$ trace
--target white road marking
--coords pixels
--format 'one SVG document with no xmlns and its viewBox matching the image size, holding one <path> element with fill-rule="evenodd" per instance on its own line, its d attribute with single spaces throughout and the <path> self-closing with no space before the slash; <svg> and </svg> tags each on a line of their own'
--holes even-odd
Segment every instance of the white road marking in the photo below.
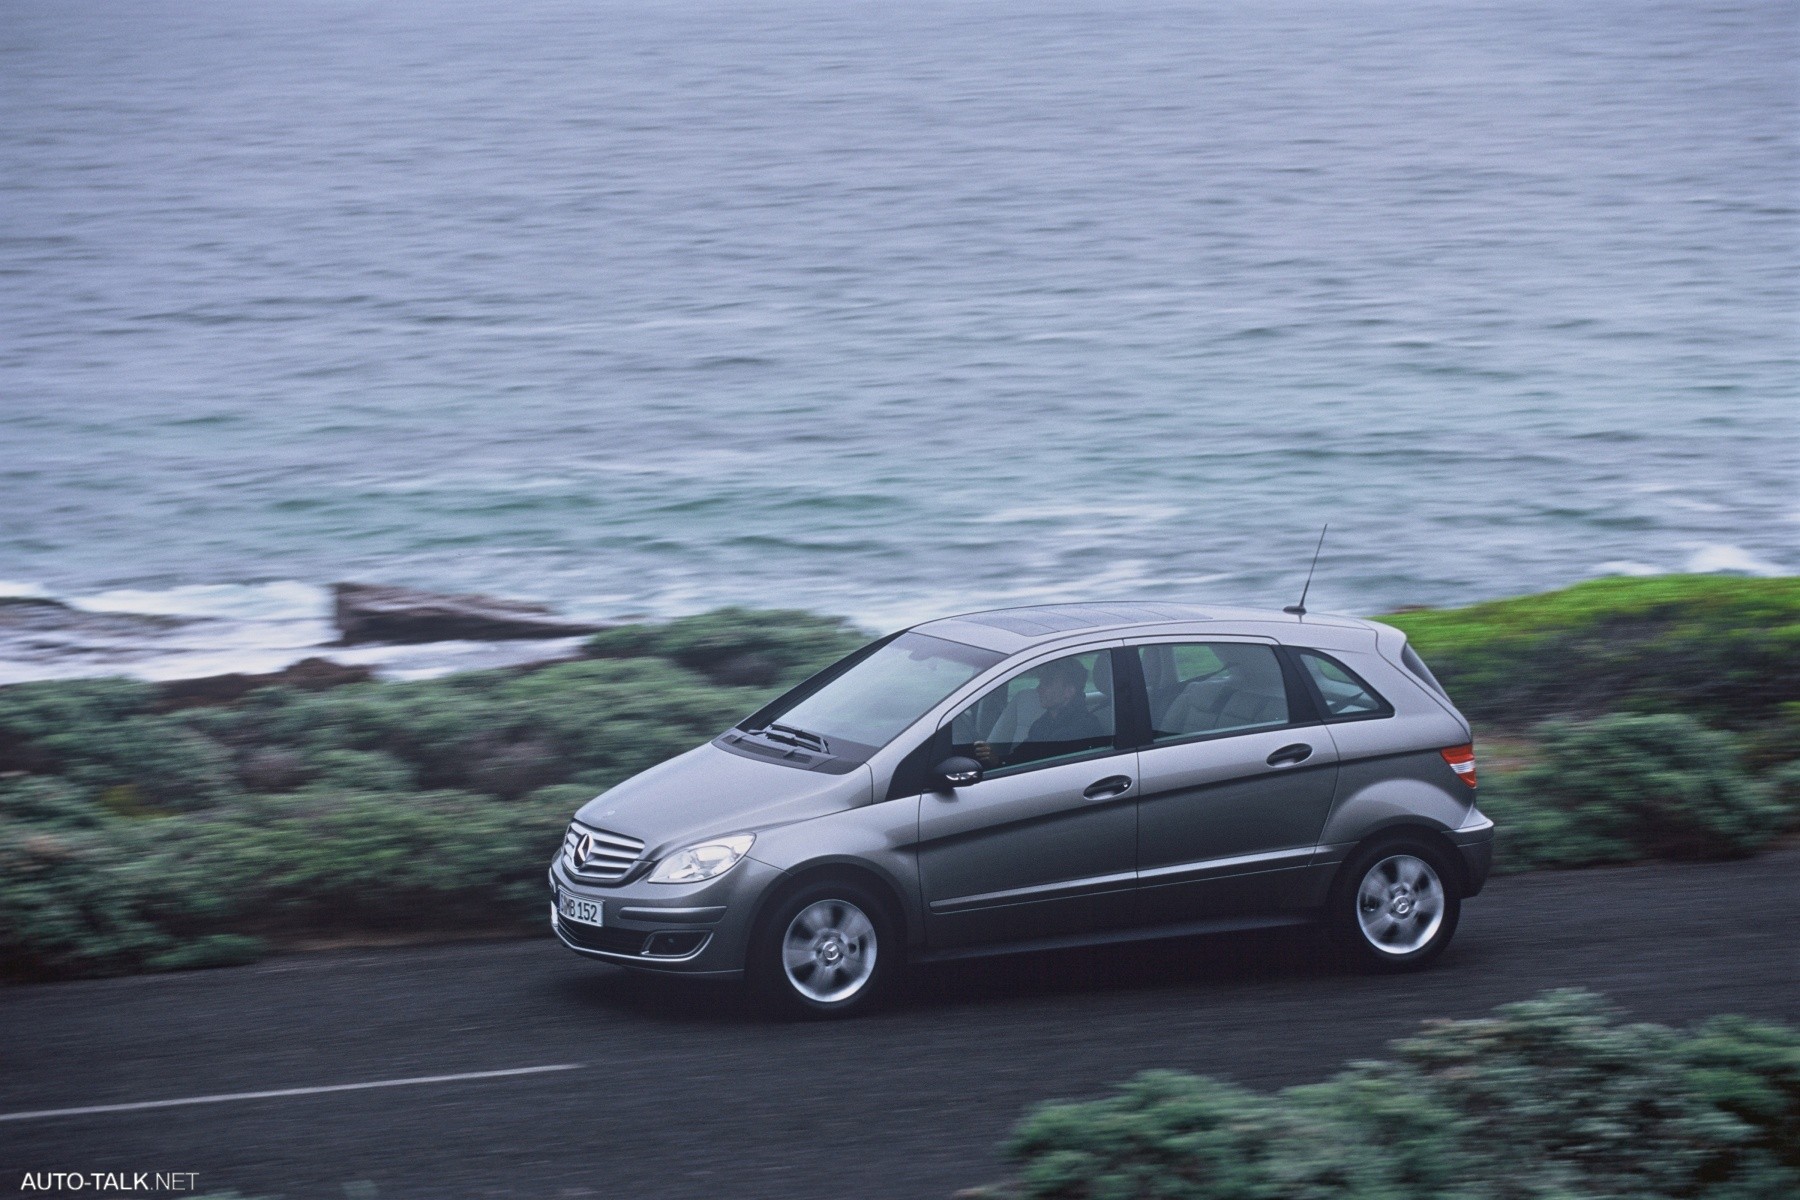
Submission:
<svg viewBox="0 0 1800 1200">
<path fill-rule="evenodd" d="M 150 1101 L 22 1112 L 0 1113 L 0 1122 L 134 1111 L 181 1106 L 273 1098 L 314 1095 L 347 1091 L 501 1078 L 578 1069 L 585 1064 L 570 1063 L 488 1071 L 397 1079 L 344 1084 L 235 1093 Z"/>
</svg>

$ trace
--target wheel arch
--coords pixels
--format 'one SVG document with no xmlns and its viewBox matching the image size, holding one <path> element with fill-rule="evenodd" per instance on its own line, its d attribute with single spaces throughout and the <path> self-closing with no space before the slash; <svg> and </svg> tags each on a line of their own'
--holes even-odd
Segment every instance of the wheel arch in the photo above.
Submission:
<svg viewBox="0 0 1800 1200">
<path fill-rule="evenodd" d="M 906 943 L 916 944 L 919 936 L 914 915 L 906 904 L 900 886 L 883 872 L 859 860 L 827 859 L 803 864 L 791 870 L 777 885 L 766 890 L 756 905 L 751 922 L 752 944 L 771 912 L 802 888 L 821 882 L 836 880 L 851 882 L 869 889 L 888 907 L 887 916 L 899 926 Z"/>
<path fill-rule="evenodd" d="M 1422 842 L 1439 851 L 1452 875 L 1459 896 L 1468 895 L 1470 883 L 1467 864 L 1460 850 L 1442 830 L 1423 822 L 1401 820 L 1373 831 L 1359 841 L 1344 855 L 1333 878 L 1333 891 L 1338 886 L 1349 866 L 1371 848 L 1387 842 L 1414 840 Z"/>
</svg>

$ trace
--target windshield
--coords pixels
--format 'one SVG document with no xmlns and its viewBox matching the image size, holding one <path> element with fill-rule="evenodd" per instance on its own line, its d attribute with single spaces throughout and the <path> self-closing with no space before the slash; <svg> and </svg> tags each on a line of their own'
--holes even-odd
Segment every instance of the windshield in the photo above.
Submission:
<svg viewBox="0 0 1800 1200">
<path fill-rule="evenodd" d="M 909 631 L 888 642 L 815 690 L 802 692 L 792 704 L 765 709 L 741 728 L 772 731 L 779 737 L 798 739 L 810 748 L 820 748 L 811 739 L 823 739 L 833 756 L 865 757 L 887 743 L 961 685 L 998 662 L 1004 655 Z"/>
</svg>

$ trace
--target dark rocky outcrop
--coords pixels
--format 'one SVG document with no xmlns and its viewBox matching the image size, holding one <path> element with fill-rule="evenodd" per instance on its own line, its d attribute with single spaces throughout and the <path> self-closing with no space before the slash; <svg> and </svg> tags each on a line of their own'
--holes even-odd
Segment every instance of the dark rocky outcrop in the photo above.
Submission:
<svg viewBox="0 0 1800 1200">
<path fill-rule="evenodd" d="M 488 641 L 576 636 L 597 632 L 605 626 L 572 623 L 560 619 L 546 606 L 479 595 L 449 595 L 399 587 L 350 583 L 334 584 L 334 620 L 344 645 L 372 642 L 416 644 L 452 640 Z"/>
<path fill-rule="evenodd" d="M 373 671 L 367 666 L 341 664 L 319 657 L 309 657 L 276 672 L 262 673 L 232 673 L 186 680 L 169 681 L 158 685 L 158 710 L 163 711 L 185 708 L 230 705 L 258 688 L 277 686 L 309 691 L 319 691 L 373 679 Z"/>
<path fill-rule="evenodd" d="M 50 598 L 9 596 L 0 598 L 0 636 L 38 634 L 65 635 L 73 639 L 84 637 L 105 638 L 162 634 L 194 623 L 194 618 L 165 615 L 101 612 L 90 612 Z"/>
</svg>

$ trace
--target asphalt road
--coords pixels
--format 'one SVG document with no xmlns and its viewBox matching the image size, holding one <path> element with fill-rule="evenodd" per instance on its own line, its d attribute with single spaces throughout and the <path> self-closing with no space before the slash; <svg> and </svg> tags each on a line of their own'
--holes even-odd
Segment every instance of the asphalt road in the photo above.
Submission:
<svg viewBox="0 0 1800 1200">
<path fill-rule="evenodd" d="M 1039 1099 L 1093 1095 L 1140 1069 L 1173 1066 L 1267 1088 L 1318 1079 L 1432 1016 L 1469 1016 L 1553 986 L 1601 989 L 1640 1018 L 1678 1022 L 1728 1010 L 1800 1021 L 1800 851 L 1745 862 L 1561 872 L 1500 879 L 1468 906 L 1456 944 L 1433 971 L 1399 979 L 1338 975 L 1317 963 L 1304 936 L 1246 935 L 936 968 L 921 973 L 895 1008 L 859 1021 L 822 1025 L 764 1023 L 740 1011 L 728 990 L 676 986 L 578 960 L 549 940 L 296 956 L 226 971 L 14 988 L 0 994 L 0 1195 L 18 1194 L 23 1171 L 194 1171 L 200 1190 L 287 1197 L 777 1197 L 793 1200 L 936 1196 L 1005 1176 L 996 1145 L 1023 1109 Z M 564 1065 L 575 1070 L 6 1121 L 12 1113 Z"/>
</svg>

